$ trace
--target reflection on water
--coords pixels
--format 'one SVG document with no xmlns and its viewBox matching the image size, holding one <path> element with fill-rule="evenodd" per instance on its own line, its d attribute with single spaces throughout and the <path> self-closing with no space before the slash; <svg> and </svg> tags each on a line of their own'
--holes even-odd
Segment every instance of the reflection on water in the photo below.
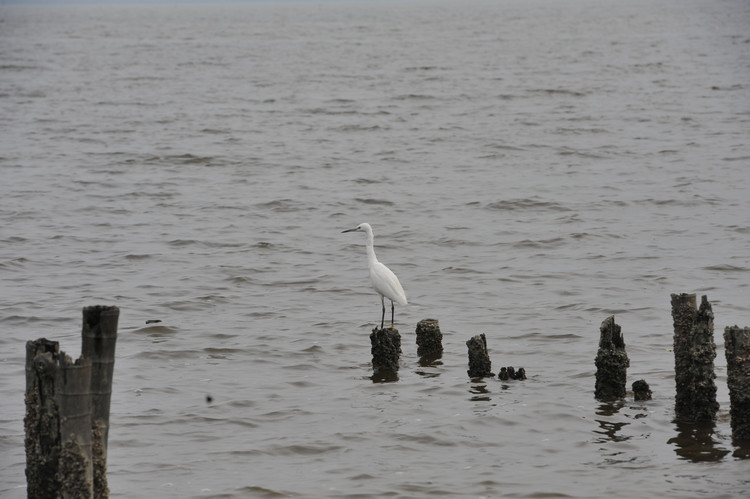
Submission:
<svg viewBox="0 0 750 499">
<path fill-rule="evenodd" d="M 735 441 L 734 443 L 737 447 L 733 453 L 733 457 L 739 459 L 750 459 L 750 442 L 745 441 L 743 442 L 739 442 Z"/>
<path fill-rule="evenodd" d="M 427 356 L 419 358 L 419 366 L 425 369 L 419 369 L 414 372 L 422 377 L 429 378 L 434 378 L 439 377 L 441 373 L 439 369 L 443 364 L 441 359 L 442 355 L 440 354 L 434 356 Z"/>
<path fill-rule="evenodd" d="M 667 443 L 675 445 L 675 452 L 680 458 L 695 462 L 710 462 L 721 461 L 730 451 L 719 444 L 719 439 L 716 433 L 714 422 L 690 422 L 674 421 L 677 432 L 677 436 L 669 439 Z"/>
<path fill-rule="evenodd" d="M 599 424 L 599 429 L 593 431 L 594 433 L 602 436 L 595 440 L 596 443 L 617 442 L 627 441 L 630 437 L 622 435 L 621 430 L 630 423 L 621 421 L 615 421 L 608 419 L 602 419 L 598 418 L 594 420 Z M 624 401 L 620 400 L 616 401 L 601 403 L 596 412 L 596 415 L 605 418 L 610 418 L 617 415 L 624 405 Z"/>
<path fill-rule="evenodd" d="M 469 393 L 474 395 L 469 399 L 472 401 L 491 401 L 490 393 L 488 389 L 486 384 L 472 384 L 469 389 Z"/>
<path fill-rule="evenodd" d="M 382 370 L 374 374 L 370 378 L 373 383 L 388 383 L 395 382 L 399 381 L 399 377 L 397 372 L 385 370 Z"/>
<path fill-rule="evenodd" d="M 437 367 L 443 365 L 442 359 L 442 353 L 434 356 L 426 356 L 420 357 L 419 362 L 420 367 Z"/>
</svg>

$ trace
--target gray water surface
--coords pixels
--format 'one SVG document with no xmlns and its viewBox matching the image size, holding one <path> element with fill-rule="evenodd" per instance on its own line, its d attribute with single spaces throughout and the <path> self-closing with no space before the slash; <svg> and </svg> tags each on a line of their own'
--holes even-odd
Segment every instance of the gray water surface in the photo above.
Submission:
<svg viewBox="0 0 750 499">
<path fill-rule="evenodd" d="M 112 497 L 742 497 L 750 493 L 750 469 L 731 439 L 722 328 L 750 325 L 750 5 L 746 1 L 472 0 L 435 2 L 267 3 L 177 6 L 0 6 L 0 397 L 0 496 L 25 497 L 23 444 L 24 342 L 41 337 L 55 339 L 71 356 L 80 353 L 81 307 L 103 303 L 121 307 L 109 445 L 109 481 Z M 670 293 L 707 293 L 716 317 L 718 421 L 703 431 L 675 423 Z M 361 221 L 373 224 L 377 257 L 397 273 L 411 303 L 395 310 L 404 350 L 397 382 L 373 383 L 368 333 L 380 321 L 380 300 L 368 283 L 363 234 L 340 234 Z M 607 404 L 594 401 L 594 364 L 601 322 L 613 313 L 622 327 L 631 363 L 627 384 L 645 378 L 655 394 L 652 401 Z M 485 332 L 495 372 L 507 365 L 526 368 L 527 381 L 469 380 L 465 340 Z M 413 334 L 418 320 L 439 319 L 446 353 L 439 361 L 420 366 Z"/>
</svg>

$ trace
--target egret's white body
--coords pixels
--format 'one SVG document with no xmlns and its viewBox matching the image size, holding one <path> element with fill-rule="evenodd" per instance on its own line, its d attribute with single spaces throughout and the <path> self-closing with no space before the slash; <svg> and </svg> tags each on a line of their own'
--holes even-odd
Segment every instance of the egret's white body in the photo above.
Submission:
<svg viewBox="0 0 750 499">
<path fill-rule="evenodd" d="M 354 228 L 342 231 L 343 232 L 362 231 L 367 234 L 366 246 L 370 279 L 373 287 L 380 296 L 382 306 L 381 329 L 384 327 L 385 307 L 384 299 L 387 298 L 391 301 L 392 315 L 392 323 L 391 328 L 394 328 L 394 302 L 402 306 L 408 305 L 406 295 L 396 275 L 386 266 L 377 260 L 374 249 L 374 238 L 371 226 L 367 223 L 363 223 Z"/>
</svg>

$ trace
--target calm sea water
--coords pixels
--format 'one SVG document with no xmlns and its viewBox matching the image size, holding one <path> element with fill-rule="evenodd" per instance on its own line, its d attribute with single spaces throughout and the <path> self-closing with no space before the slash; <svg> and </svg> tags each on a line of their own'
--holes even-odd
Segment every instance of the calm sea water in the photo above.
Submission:
<svg viewBox="0 0 750 499">
<path fill-rule="evenodd" d="M 722 332 L 726 325 L 750 326 L 750 4 L 744 0 L 678 1 L 509 0 L 485 1 L 238 4 L 216 6 L 0 7 L 0 398 L 0 497 L 24 498 L 24 343 L 40 337 L 56 339 L 71 356 L 80 353 L 81 307 L 110 303 L 121 308 L 109 446 L 109 482 L 113 497 L 713 497 L 748 497 L 750 464 L 732 443 Z M 670 292 L 708 294 L 716 315 L 718 423 L 701 429 L 675 424 Z M 369 332 L 380 319 L 380 300 L 368 285 L 363 235 L 340 232 L 365 221 L 374 225 L 377 256 L 398 274 L 411 303 L 395 311 L 404 346 L 398 380 L 382 384 L 371 379 Z M 631 363 L 627 385 L 644 377 L 654 391 L 653 401 L 603 404 L 592 398 L 600 323 L 613 313 L 623 329 Z M 494 370 L 510 365 L 527 369 L 527 381 L 469 380 L 465 341 L 477 333 L 486 333 Z M 440 320 L 446 354 L 437 362 L 420 366 L 414 340 L 415 324 L 426 317 Z"/>
</svg>

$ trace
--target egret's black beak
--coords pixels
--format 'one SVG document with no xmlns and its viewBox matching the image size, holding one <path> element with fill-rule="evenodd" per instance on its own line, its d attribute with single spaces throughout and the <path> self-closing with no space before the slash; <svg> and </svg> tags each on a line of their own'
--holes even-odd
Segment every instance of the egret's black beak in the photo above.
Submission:
<svg viewBox="0 0 750 499">
<path fill-rule="evenodd" d="M 355 231 L 357 230 L 356 226 L 355 228 L 344 230 L 341 232 L 344 233 Z"/>
</svg>

